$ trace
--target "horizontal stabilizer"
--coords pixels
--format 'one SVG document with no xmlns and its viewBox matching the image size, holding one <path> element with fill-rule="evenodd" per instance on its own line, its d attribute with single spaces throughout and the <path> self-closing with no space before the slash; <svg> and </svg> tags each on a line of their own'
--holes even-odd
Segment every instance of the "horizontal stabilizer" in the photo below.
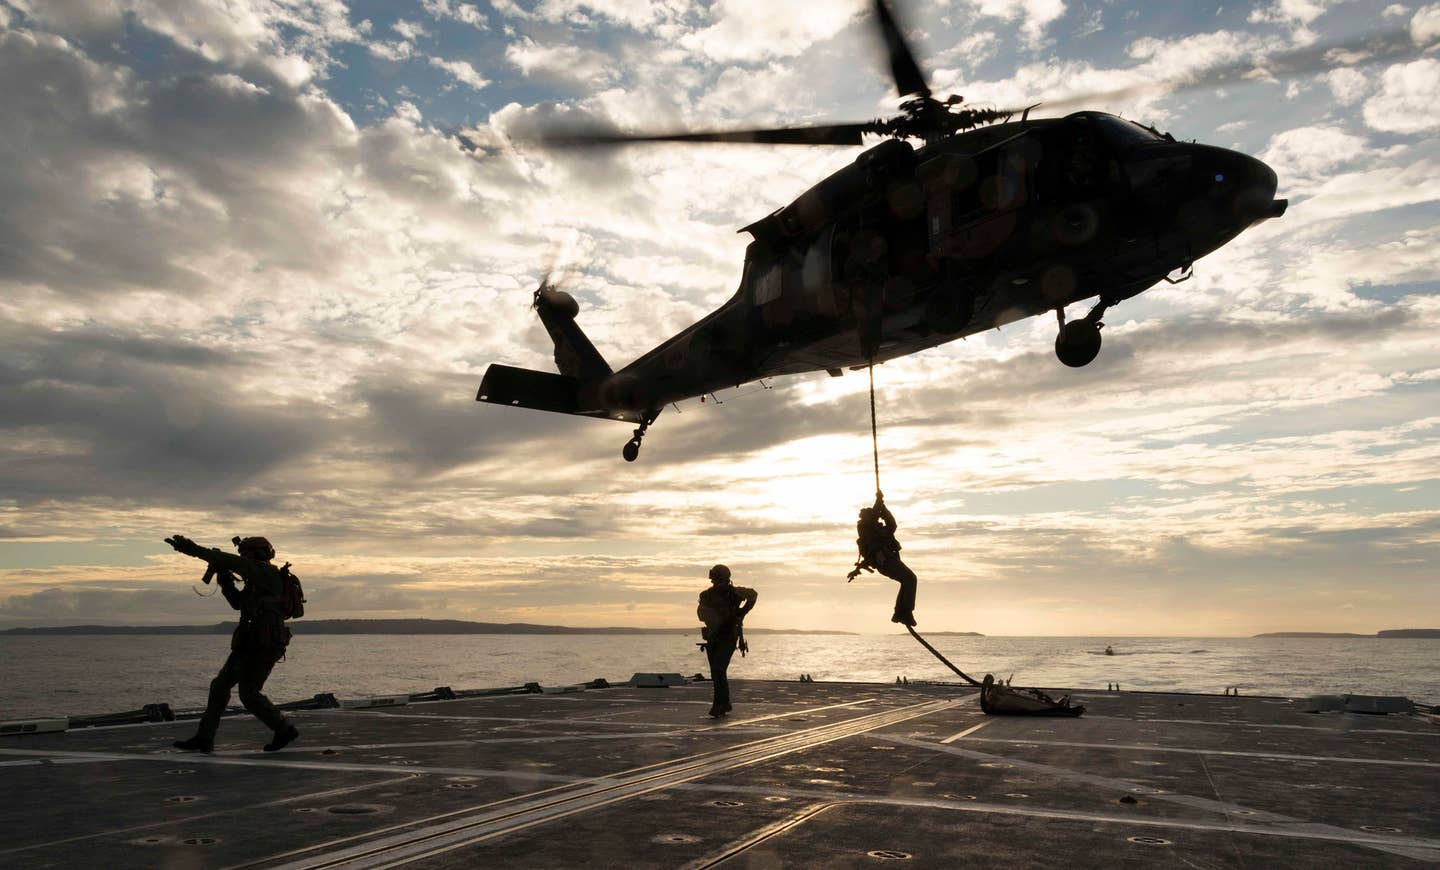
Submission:
<svg viewBox="0 0 1440 870">
<path fill-rule="evenodd" d="M 635 423 L 642 422 L 638 412 L 605 409 L 592 397 L 597 391 L 590 385 L 575 377 L 496 364 L 492 364 L 487 370 L 477 393 L 477 401 L 516 407 L 575 415 L 619 420 Z"/>
</svg>

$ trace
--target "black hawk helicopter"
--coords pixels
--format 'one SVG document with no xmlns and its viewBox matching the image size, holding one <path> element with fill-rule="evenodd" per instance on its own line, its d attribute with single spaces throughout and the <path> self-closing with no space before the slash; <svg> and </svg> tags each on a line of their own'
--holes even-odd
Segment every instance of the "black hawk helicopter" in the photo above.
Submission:
<svg viewBox="0 0 1440 870">
<path fill-rule="evenodd" d="M 772 376 L 865 367 L 1052 310 L 1060 323 L 1054 349 L 1062 364 L 1080 368 L 1097 357 L 1106 309 L 1163 281 L 1185 280 L 1195 262 L 1261 221 L 1283 215 L 1288 201 L 1275 199 L 1277 176 L 1265 163 L 1239 152 L 1191 143 L 1103 112 L 1081 111 L 1056 119 L 1030 119 L 1029 111 L 961 107 L 961 98 L 935 99 L 886 2 L 876 0 L 873 13 L 884 39 L 903 114 L 865 123 L 701 133 L 636 135 L 589 130 L 553 131 L 541 141 L 566 147 L 643 142 L 745 142 L 770 144 L 861 145 L 864 133 L 887 137 L 786 206 L 741 229 L 752 234 L 738 291 L 715 311 L 614 372 L 578 325 L 576 299 L 545 279 L 533 294 L 533 306 L 552 340 L 559 374 L 492 364 L 482 378 L 477 401 L 638 423 L 622 455 L 635 461 L 642 439 L 665 405 Z M 1064 306 L 1099 297 L 1085 317 L 1066 322 Z"/>
</svg>

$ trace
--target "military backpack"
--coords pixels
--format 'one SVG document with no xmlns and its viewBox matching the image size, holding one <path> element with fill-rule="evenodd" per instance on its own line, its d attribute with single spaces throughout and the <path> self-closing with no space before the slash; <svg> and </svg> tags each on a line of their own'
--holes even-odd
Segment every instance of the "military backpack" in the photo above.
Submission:
<svg viewBox="0 0 1440 870">
<path fill-rule="evenodd" d="M 290 565 L 288 561 L 280 570 L 283 581 L 280 612 L 284 619 L 291 619 L 304 617 L 306 600 L 299 578 L 290 571 Z"/>
</svg>

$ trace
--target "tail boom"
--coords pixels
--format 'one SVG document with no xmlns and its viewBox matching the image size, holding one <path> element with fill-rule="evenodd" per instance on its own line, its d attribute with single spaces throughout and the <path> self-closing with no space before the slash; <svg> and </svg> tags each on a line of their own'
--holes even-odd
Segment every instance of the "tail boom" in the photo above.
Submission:
<svg viewBox="0 0 1440 870">
<path fill-rule="evenodd" d="M 491 364 L 483 377 L 476 398 L 480 402 L 588 417 L 618 420 L 637 424 L 644 421 L 640 412 L 605 406 L 601 399 L 600 383 L 568 375 L 551 373 L 496 364 Z"/>
</svg>

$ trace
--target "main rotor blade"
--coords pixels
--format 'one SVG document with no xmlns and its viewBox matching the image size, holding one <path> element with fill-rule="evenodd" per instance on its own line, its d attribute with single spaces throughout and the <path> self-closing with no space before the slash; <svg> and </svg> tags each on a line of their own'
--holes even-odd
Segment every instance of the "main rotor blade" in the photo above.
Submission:
<svg viewBox="0 0 1440 870">
<path fill-rule="evenodd" d="M 862 145 L 861 134 L 871 128 L 870 124 L 860 123 L 787 128 L 753 129 L 686 133 L 630 134 L 593 128 L 558 128 L 541 132 L 528 138 L 546 145 L 558 147 L 577 147 L 600 146 L 647 142 L 827 145 Z"/>
<path fill-rule="evenodd" d="M 1408 30 L 1399 29 L 1332 44 L 1306 47 L 1257 59 L 1226 64 L 1167 79 L 1154 80 L 1123 88 L 1043 101 L 1042 105 L 1049 109 L 1061 109 L 1130 99 L 1159 93 L 1221 87 L 1229 84 L 1271 78 L 1288 78 L 1418 55 L 1424 49 L 1412 40 Z"/>
<path fill-rule="evenodd" d="M 924 75 L 908 45 L 898 24 L 886 0 L 874 0 L 875 15 L 881 29 L 887 52 L 892 75 L 901 97 L 916 94 L 928 98 L 931 93 Z"/>
</svg>

